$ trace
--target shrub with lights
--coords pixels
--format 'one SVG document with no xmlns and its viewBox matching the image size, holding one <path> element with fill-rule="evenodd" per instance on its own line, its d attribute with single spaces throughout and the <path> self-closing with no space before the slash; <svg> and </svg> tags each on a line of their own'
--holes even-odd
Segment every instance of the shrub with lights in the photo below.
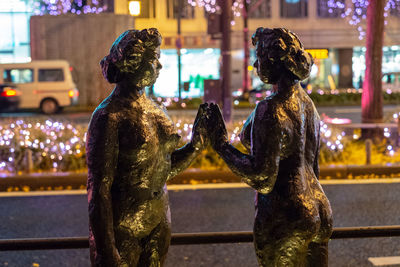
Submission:
<svg viewBox="0 0 400 267">
<path fill-rule="evenodd" d="M 85 146 L 85 135 L 88 125 L 79 125 L 67 122 L 47 120 L 18 120 L 0 123 L 0 173 L 21 173 L 28 171 L 28 167 L 32 166 L 34 172 L 49 172 L 86 171 Z M 360 129 L 349 131 L 342 128 L 338 125 L 331 125 L 321 122 L 321 132 L 320 165 L 339 164 L 349 165 L 354 164 L 364 165 L 366 156 L 364 141 L 360 139 L 361 133 Z M 397 129 L 384 128 L 384 138 L 380 144 L 374 144 L 372 148 L 372 164 L 398 163 L 400 159 Z M 192 164 L 191 168 L 212 169 L 227 169 L 226 165 L 216 152 L 209 147 Z M 193 118 L 184 118 L 180 117 L 171 117 L 176 124 L 177 132 L 182 136 L 181 145 L 189 141 L 191 136 Z M 227 126 L 230 138 L 230 142 L 240 150 L 245 151 L 238 136 L 243 125 L 244 121 L 238 121 Z M 397 112 L 392 118 L 396 123 L 400 116 Z"/>
<path fill-rule="evenodd" d="M 39 172 L 46 171 L 70 171 L 83 170 L 86 168 L 85 161 L 85 151 L 84 149 L 85 139 L 84 135 L 87 130 L 83 127 L 69 123 L 50 121 L 52 120 L 38 121 L 17 120 L 10 123 L 0 125 L 0 172 L 17 173 L 28 171 L 29 166 L 33 166 L 33 171 Z"/>
<path fill-rule="evenodd" d="M 366 164 L 366 151 L 365 140 L 361 139 L 361 129 L 344 130 L 340 125 L 329 125 L 321 121 L 321 142 L 319 160 L 320 158 L 320 165 L 361 165 Z M 372 144 L 372 149 L 371 164 L 380 164 L 397 163 L 400 161 L 399 144 L 397 129 L 389 128 L 384 128 L 384 136 L 380 142 Z"/>
</svg>

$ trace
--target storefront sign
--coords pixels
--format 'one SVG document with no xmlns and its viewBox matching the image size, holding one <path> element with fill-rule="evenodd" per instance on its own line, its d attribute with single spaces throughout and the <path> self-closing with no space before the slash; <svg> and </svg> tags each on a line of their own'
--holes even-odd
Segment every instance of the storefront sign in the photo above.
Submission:
<svg viewBox="0 0 400 267">
<path fill-rule="evenodd" d="M 328 49 L 306 49 L 306 51 L 310 53 L 314 59 L 325 59 L 329 57 L 329 53 Z"/>
</svg>

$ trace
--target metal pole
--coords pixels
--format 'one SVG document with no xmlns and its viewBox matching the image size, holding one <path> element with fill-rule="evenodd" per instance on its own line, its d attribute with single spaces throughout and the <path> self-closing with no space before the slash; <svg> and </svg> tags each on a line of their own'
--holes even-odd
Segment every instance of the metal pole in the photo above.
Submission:
<svg viewBox="0 0 400 267">
<path fill-rule="evenodd" d="M 243 30 L 244 40 L 244 54 L 243 75 L 243 81 L 242 85 L 243 91 L 243 98 L 247 100 L 248 98 L 249 84 L 249 76 L 248 69 L 250 52 L 249 49 L 248 26 L 248 4 L 247 0 L 244 0 L 244 5 L 242 14 L 243 18 L 244 26 Z"/>
<path fill-rule="evenodd" d="M 0 239 L 0 251 L 38 250 L 73 249 L 89 248 L 89 242 L 88 237 L 64 237 L 62 238 L 42 238 L 20 239 Z M 171 245 L 187 245 L 210 244 L 238 243 L 253 242 L 253 232 L 249 231 L 237 232 L 211 232 L 189 233 L 176 233 L 172 234 Z M 391 225 L 389 226 L 375 226 L 353 227 L 346 227 L 334 228 L 331 239 L 364 238 L 391 237 L 400 237 L 400 225 Z"/>
<path fill-rule="evenodd" d="M 221 16 L 222 30 L 221 55 L 222 53 L 222 92 L 223 114 L 224 118 L 226 122 L 230 122 L 232 114 L 232 106 L 231 79 L 231 30 L 232 8 L 232 0 L 221 0 L 219 1 L 222 12 Z"/>
<path fill-rule="evenodd" d="M 370 139 L 366 139 L 365 141 L 366 157 L 366 165 L 370 165 L 371 163 L 372 147 L 372 140 Z"/>
<path fill-rule="evenodd" d="M 28 149 L 25 152 L 26 168 L 27 169 L 25 169 L 27 173 L 32 173 L 33 169 L 33 167 L 32 150 Z"/>
<path fill-rule="evenodd" d="M 177 45 L 178 64 L 178 91 L 179 101 L 180 103 L 182 99 L 181 94 L 181 50 L 182 46 L 181 27 L 181 22 L 182 4 L 182 0 L 177 0 L 178 2 L 177 11 L 177 34 L 178 36 Z"/>
</svg>

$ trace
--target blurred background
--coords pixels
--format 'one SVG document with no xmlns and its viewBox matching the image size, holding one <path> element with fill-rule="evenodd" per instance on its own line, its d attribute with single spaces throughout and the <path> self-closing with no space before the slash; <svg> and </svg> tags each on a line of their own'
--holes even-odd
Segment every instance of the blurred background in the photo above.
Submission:
<svg viewBox="0 0 400 267">
<path fill-rule="evenodd" d="M 157 27 L 163 36 L 161 62 L 163 66 L 160 76 L 152 91 L 156 97 L 179 97 L 178 81 L 180 72 L 181 98 L 204 96 L 204 79 L 219 79 L 221 75 L 221 43 L 216 20 L 213 15 L 219 10 L 213 10 L 212 1 L 187 1 L 167 0 L 163 1 L 149 0 L 134 1 L 120 0 L 83 0 L 75 1 L 43 0 L 39 1 L 27 0 L 2 0 L 0 4 L 0 63 L 28 62 L 34 60 L 66 59 L 75 71 L 74 79 L 80 92 L 79 105 L 96 105 L 107 95 L 111 87 L 102 81 L 98 63 L 107 52 L 112 43 L 118 35 L 127 29 L 138 29 Z M 304 87 L 315 90 L 356 89 L 362 88 L 365 72 L 365 39 L 357 29 L 363 27 L 362 23 L 356 26 L 352 25 L 347 18 L 343 18 L 344 8 L 330 6 L 330 0 L 300 0 L 258 1 L 252 0 L 247 5 L 247 15 L 245 20 L 242 12 L 244 1 L 236 1 L 237 9 L 232 17 L 231 48 L 231 81 L 230 90 L 236 96 L 251 90 L 259 90 L 265 87 L 258 79 L 252 66 L 255 58 L 254 46 L 249 45 L 249 58 L 247 67 L 242 65 L 245 57 L 244 38 L 244 23 L 250 36 L 259 27 L 286 27 L 298 35 L 315 60 L 310 78 L 302 83 Z M 386 75 L 383 81 L 388 89 L 399 88 L 399 76 L 394 73 L 400 72 L 399 10 L 397 6 L 387 11 L 383 51 L 382 72 Z M 360 8 L 361 18 L 366 15 L 366 8 Z M 248 72 L 247 84 L 243 83 L 244 72 Z M 178 33 L 177 18 L 180 14 L 180 33 Z M 348 6 L 352 4 L 342 0 L 337 2 Z M 180 55 L 181 71 L 178 67 L 178 52 Z"/>
<path fill-rule="evenodd" d="M 190 140 L 193 123 L 199 104 L 209 101 L 220 103 L 226 121 L 230 142 L 241 151 L 245 151 L 238 136 L 245 121 L 258 102 L 273 94 L 272 87 L 260 81 L 253 66 L 256 56 L 250 37 L 258 27 L 285 27 L 296 33 L 314 59 L 310 77 L 299 83 L 314 102 L 321 116 L 320 180 L 331 202 L 335 217 L 334 226 L 339 227 L 399 224 L 400 148 L 399 130 L 400 102 L 400 0 L 136 0 L 0 0 L 0 199 L 0 235 L 4 238 L 87 236 L 87 220 L 85 135 L 92 111 L 114 88 L 103 79 L 99 63 L 119 35 L 128 29 L 158 28 L 163 37 L 160 61 L 163 67 L 155 85 L 146 89 L 148 95 L 166 108 L 180 135 L 182 145 Z M 253 218 L 253 191 L 242 183 L 211 148 L 207 148 L 193 163 L 189 169 L 173 179 L 169 185 L 174 232 L 251 231 Z M 391 238 L 334 240 L 330 242 L 330 266 L 400 266 L 399 239 Z M 171 246 L 166 266 L 257 266 L 251 244 Z M 0 252 L 0 266 L 88 266 L 88 251 L 84 249 L 73 250 Z"/>
</svg>

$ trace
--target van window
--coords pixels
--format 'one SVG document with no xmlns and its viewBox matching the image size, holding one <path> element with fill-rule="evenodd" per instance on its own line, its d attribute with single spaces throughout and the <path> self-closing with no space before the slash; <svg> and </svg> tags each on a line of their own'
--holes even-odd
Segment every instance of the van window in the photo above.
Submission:
<svg viewBox="0 0 400 267">
<path fill-rule="evenodd" d="M 39 74 L 38 81 L 41 82 L 51 82 L 64 81 L 64 77 L 63 70 L 61 69 L 39 69 Z"/>
<path fill-rule="evenodd" d="M 7 82 L 12 83 L 29 83 L 33 82 L 33 70 L 31 69 L 5 69 L 3 73 L 4 82 L 7 83 Z"/>
</svg>

